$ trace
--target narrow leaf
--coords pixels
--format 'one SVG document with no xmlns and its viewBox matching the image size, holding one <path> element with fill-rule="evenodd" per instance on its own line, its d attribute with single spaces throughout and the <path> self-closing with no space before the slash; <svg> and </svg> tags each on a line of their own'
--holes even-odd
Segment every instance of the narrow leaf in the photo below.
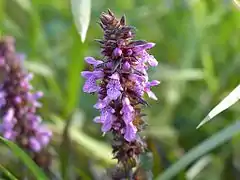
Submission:
<svg viewBox="0 0 240 180">
<path fill-rule="evenodd" d="M 194 161 L 203 155 L 209 152 L 218 146 L 219 146 L 224 143 L 235 135 L 240 132 L 240 121 L 236 121 L 238 122 L 232 124 L 204 141 L 200 144 L 195 147 L 187 153 L 178 161 L 169 168 L 162 174 L 157 177 L 156 180 L 168 180 L 172 179 L 181 171 Z"/>
<path fill-rule="evenodd" d="M 45 77 L 51 77 L 53 76 L 53 72 L 52 69 L 48 68 L 50 67 L 42 63 L 35 61 L 37 62 L 29 61 L 24 61 L 24 65 L 28 70 L 40 75 L 44 76 Z"/>
<path fill-rule="evenodd" d="M 10 148 L 13 153 L 27 166 L 34 176 L 35 176 L 36 180 L 46 180 L 48 179 L 41 169 L 37 166 L 33 160 L 20 148 L 15 144 L 13 142 L 9 141 L 2 137 L 0 137 L 0 141 L 6 145 L 6 146 Z"/>
<path fill-rule="evenodd" d="M 227 109 L 234 104 L 240 99 L 240 85 L 238 85 L 230 94 L 219 103 L 216 107 L 212 109 L 209 113 L 201 122 L 197 127 L 197 128 L 201 127 L 201 126 L 209 121 L 214 117 L 223 111 Z"/>
<path fill-rule="evenodd" d="M 99 141 L 93 138 L 86 134 L 77 127 L 76 126 L 72 126 L 70 127 L 69 128 L 69 138 L 74 142 L 78 144 L 80 148 L 83 147 L 90 155 L 102 160 L 109 164 L 114 164 L 115 162 L 115 160 L 111 159 L 112 156 L 111 149 L 106 143 L 102 142 Z M 55 123 L 54 125 L 48 125 L 48 127 L 52 130 L 55 135 L 59 135 L 59 132 L 62 132 L 64 128 L 64 121 L 60 118 L 54 115 L 52 115 L 51 118 Z"/>
<path fill-rule="evenodd" d="M 0 168 L 3 173 L 10 179 L 8 180 L 17 180 L 17 178 L 10 172 L 4 167 L 0 164 Z"/>
<path fill-rule="evenodd" d="M 90 21 L 91 11 L 91 0 L 71 0 L 71 4 L 73 17 L 78 31 L 81 37 L 82 42 L 84 42 L 86 37 L 87 32 Z"/>
</svg>

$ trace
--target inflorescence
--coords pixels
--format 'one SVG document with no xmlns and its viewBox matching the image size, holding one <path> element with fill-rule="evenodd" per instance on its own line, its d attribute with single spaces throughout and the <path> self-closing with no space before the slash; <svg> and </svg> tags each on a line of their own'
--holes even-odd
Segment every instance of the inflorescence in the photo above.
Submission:
<svg viewBox="0 0 240 180">
<path fill-rule="evenodd" d="M 36 112 L 37 108 L 42 106 L 37 100 L 42 97 L 43 93 L 39 91 L 39 92 L 32 93 L 33 88 L 30 83 L 30 81 L 34 76 L 23 69 L 23 56 L 15 52 L 15 42 L 13 38 L 9 37 L 5 37 L 0 40 L 0 115 L 1 119 L 0 130 L 1 134 L 7 139 L 11 140 L 15 142 L 21 147 L 31 153 L 39 153 L 43 148 L 47 146 L 50 140 L 52 132 L 45 127 L 41 124 L 41 118 Z"/>
<path fill-rule="evenodd" d="M 102 128 L 101 129 L 103 133 L 112 132 L 113 136 L 113 141 L 112 145 L 114 157 L 118 160 L 118 167 L 123 167 L 128 171 L 137 164 L 139 155 L 145 151 L 146 145 L 138 133 L 145 127 L 146 123 L 143 119 L 142 106 L 147 104 L 143 97 L 145 93 L 152 99 L 157 100 L 155 94 L 151 91 L 151 87 L 159 84 L 158 80 L 149 81 L 147 71 L 149 66 L 157 66 L 158 64 L 157 60 L 147 52 L 156 44 L 140 40 L 134 40 L 135 34 L 135 29 L 131 26 L 126 25 L 125 15 L 119 21 L 109 9 L 108 13 L 102 13 L 100 19 L 100 25 L 104 32 L 104 36 L 102 40 L 97 40 L 101 46 L 101 53 L 103 56 L 103 60 L 97 60 L 92 57 L 86 57 L 85 60 L 88 64 L 92 66 L 93 71 L 83 71 L 82 74 L 86 81 L 83 87 L 83 91 L 90 94 L 94 93 L 98 93 L 98 102 L 93 106 L 100 111 L 100 115 L 94 119 L 94 122 L 102 124 Z"/>
</svg>

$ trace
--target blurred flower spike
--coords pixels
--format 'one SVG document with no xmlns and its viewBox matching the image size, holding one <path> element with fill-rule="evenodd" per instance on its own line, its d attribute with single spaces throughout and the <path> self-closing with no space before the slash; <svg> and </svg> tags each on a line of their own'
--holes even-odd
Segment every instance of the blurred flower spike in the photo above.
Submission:
<svg viewBox="0 0 240 180">
<path fill-rule="evenodd" d="M 152 99 L 157 100 L 155 94 L 151 91 L 151 87 L 159 85 L 159 81 L 155 80 L 149 81 L 147 70 L 151 66 L 157 66 L 158 62 L 153 56 L 148 53 L 148 50 L 155 46 L 155 43 L 143 41 L 144 40 L 134 40 L 135 35 L 135 31 L 134 27 L 126 25 L 126 20 L 124 15 L 119 21 L 115 16 L 109 9 L 107 13 L 101 13 L 99 24 L 103 30 L 104 36 L 102 40 L 97 40 L 101 47 L 101 54 L 103 57 L 100 61 L 92 57 L 86 57 L 85 60 L 91 67 L 92 71 L 83 71 L 82 75 L 86 80 L 83 87 L 83 91 L 90 94 L 94 93 L 98 93 L 98 100 L 94 107 L 100 111 L 100 115 L 94 119 L 94 122 L 102 124 L 102 133 L 112 132 L 113 138 L 112 146 L 114 156 L 118 161 L 117 167 L 125 169 L 125 174 L 121 174 L 115 173 L 116 178 L 123 178 L 124 176 L 128 176 L 128 172 L 138 163 L 139 155 L 146 150 L 146 144 L 140 136 L 139 133 L 146 126 L 146 122 L 143 119 L 142 107 L 147 104 L 143 97 L 145 93 Z"/>
<path fill-rule="evenodd" d="M 36 92 L 32 92 L 33 88 L 30 83 L 30 81 L 33 77 L 33 74 L 28 73 L 23 67 L 24 56 L 15 52 L 15 40 L 11 37 L 4 37 L 0 39 L 0 107 L 0 112 L 1 120 L 0 131 L 3 137 L 7 139 L 15 142 L 22 148 L 30 152 L 34 153 L 38 153 L 47 146 L 51 138 L 52 133 L 45 127 L 41 123 L 42 119 L 36 112 L 37 108 L 41 107 L 41 103 L 37 100 L 43 96 L 43 93 L 40 91 Z"/>
</svg>

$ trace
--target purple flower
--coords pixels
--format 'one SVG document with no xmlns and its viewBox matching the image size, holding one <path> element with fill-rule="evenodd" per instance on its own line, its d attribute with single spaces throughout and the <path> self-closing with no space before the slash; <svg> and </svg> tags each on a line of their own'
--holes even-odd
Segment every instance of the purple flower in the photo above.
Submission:
<svg viewBox="0 0 240 180">
<path fill-rule="evenodd" d="M 23 56 L 15 52 L 14 45 L 14 40 L 9 37 L 0 41 L 0 59 L 5 59 L 0 66 L 0 71 L 4 73 L 4 78 L 0 82 L 0 119 L 2 120 L 0 126 L 0 133 L 7 139 L 14 141 L 23 148 L 31 152 L 38 152 L 48 145 L 51 138 L 51 132 L 46 128 L 43 129 L 41 122 L 41 118 L 36 113 L 36 109 L 42 105 L 37 100 L 43 96 L 43 93 L 39 91 L 35 93 L 31 91 L 33 88 L 30 83 L 30 81 L 33 77 L 33 74 L 27 73 L 23 67 Z"/>
<path fill-rule="evenodd" d="M 100 118 L 99 116 L 94 119 L 94 122 L 99 123 L 103 124 L 102 125 L 102 128 L 101 128 L 103 132 L 105 132 L 109 131 L 112 127 L 112 125 L 117 118 L 114 114 L 115 112 L 115 110 L 109 106 L 107 107 L 106 107 L 103 109 L 102 109 Z"/>
<path fill-rule="evenodd" d="M 109 131 L 112 132 L 114 142 L 112 146 L 113 148 L 114 157 L 118 159 L 118 162 L 124 164 L 129 162 L 128 160 L 136 159 L 144 150 L 146 148 L 142 139 L 139 134 L 145 122 L 142 118 L 142 108 L 141 104 L 147 104 L 144 98 L 145 92 L 150 98 L 157 99 L 155 95 L 150 88 L 159 84 L 159 82 L 155 80 L 149 82 L 148 74 L 147 71 L 150 66 L 158 66 L 158 61 L 153 56 L 148 53 L 150 49 L 156 45 L 154 43 L 138 40 L 134 40 L 135 34 L 133 27 L 127 26 L 124 16 L 119 21 L 110 10 L 108 13 L 102 13 L 100 20 L 100 25 L 104 32 L 104 36 L 103 40 L 97 40 L 101 45 L 101 55 L 103 56 L 102 60 L 96 60 L 90 56 L 84 59 L 89 64 L 93 65 L 93 71 L 83 71 L 82 74 L 86 81 L 83 87 L 83 91 L 89 93 L 98 93 L 98 99 L 94 107 L 100 111 L 100 116 L 94 117 L 94 122 L 102 124 L 101 130 L 105 133 Z"/>
<path fill-rule="evenodd" d="M 84 71 L 81 73 L 83 77 L 87 79 L 83 87 L 83 91 L 89 93 L 93 93 L 98 91 L 99 87 L 100 86 L 98 86 L 96 81 L 99 79 L 103 78 L 104 74 L 102 71 L 92 71 L 94 72 L 88 71 Z"/>
<path fill-rule="evenodd" d="M 111 77 L 110 75 L 110 79 L 106 87 L 107 89 L 107 96 L 110 98 L 108 99 L 115 100 L 121 95 L 121 93 L 122 87 L 120 82 L 119 79 L 119 75 L 117 73 L 113 74 Z"/>
<path fill-rule="evenodd" d="M 129 142 L 130 142 L 134 140 L 135 140 L 137 131 L 137 128 L 131 123 L 130 123 L 126 125 L 125 133 L 124 134 L 124 138 Z"/>
<path fill-rule="evenodd" d="M 122 115 L 123 113 L 122 117 L 126 125 L 128 125 L 131 121 L 132 123 L 132 121 L 134 117 L 134 108 L 130 105 L 130 101 L 126 96 L 123 100 L 123 106 L 121 110 Z"/>
<path fill-rule="evenodd" d="M 113 56 L 118 57 L 122 55 L 122 50 L 119 48 L 115 48 L 113 52 Z"/>
<path fill-rule="evenodd" d="M 137 54 L 137 53 L 141 53 L 146 50 L 149 49 L 150 49 L 155 46 L 155 43 L 144 43 L 146 44 L 137 45 L 132 48 L 132 51 Z"/>
<path fill-rule="evenodd" d="M 85 60 L 87 63 L 93 65 L 95 67 L 98 65 L 103 63 L 103 61 L 97 60 L 95 58 L 91 57 L 86 57 Z"/>
<path fill-rule="evenodd" d="M 98 101 L 94 106 L 94 108 L 98 109 L 102 109 L 106 107 L 108 104 L 109 106 L 109 104 L 111 100 L 111 98 L 110 100 L 108 96 L 103 99 L 99 99 Z"/>
<path fill-rule="evenodd" d="M 129 63 L 129 62 L 126 61 L 123 65 L 123 70 L 127 71 L 130 70 L 131 66 Z"/>
<path fill-rule="evenodd" d="M 34 137 L 30 137 L 29 140 L 29 145 L 34 152 L 38 152 L 42 149 L 41 145 L 38 140 Z"/>
<path fill-rule="evenodd" d="M 153 86 L 158 86 L 156 85 L 160 84 L 160 82 L 156 80 L 153 80 L 153 81 L 146 83 L 145 90 L 145 91 L 148 95 L 149 97 L 155 100 L 157 100 L 157 99 L 156 95 L 149 89 Z"/>
</svg>

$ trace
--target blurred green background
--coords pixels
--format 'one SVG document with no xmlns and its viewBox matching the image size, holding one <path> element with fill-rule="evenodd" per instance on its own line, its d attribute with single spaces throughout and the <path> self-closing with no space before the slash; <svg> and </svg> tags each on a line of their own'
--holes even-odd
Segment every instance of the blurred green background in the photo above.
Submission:
<svg viewBox="0 0 240 180">
<path fill-rule="evenodd" d="M 0 0 L 0 34 L 5 35 L 11 35 L 16 38 L 18 51 L 26 54 L 26 67 L 36 74 L 33 83 L 36 89 L 44 90 L 45 95 L 42 101 L 44 105 L 40 112 L 54 133 L 50 149 L 53 160 L 53 171 L 56 176 L 60 176 L 66 179 L 104 179 L 105 168 L 109 167 L 115 163 L 111 155 L 110 136 L 101 136 L 100 126 L 91 121 L 98 113 L 93 107 L 97 97 L 82 93 L 83 80 L 80 76 L 80 72 L 87 67 L 84 61 L 84 56 L 90 56 L 101 58 L 99 45 L 93 40 L 102 38 L 102 32 L 97 23 L 100 13 L 110 8 L 118 17 L 125 14 L 127 18 L 127 23 L 137 28 L 137 38 L 155 42 L 156 45 L 151 52 L 159 62 L 159 67 L 150 69 L 150 79 L 157 79 L 162 82 L 158 87 L 153 89 L 159 98 L 157 102 L 149 100 L 150 107 L 145 109 L 149 126 L 145 132 L 149 148 L 153 153 L 153 175 L 156 177 L 185 154 L 189 150 L 205 139 L 222 129 L 232 122 L 239 120 L 239 104 L 235 105 L 227 111 L 216 117 L 214 121 L 196 131 L 196 127 L 212 108 L 240 83 L 240 12 L 230 1 L 224 0 L 92 0 L 91 20 L 85 43 L 81 43 L 80 37 L 74 24 L 69 0 Z M 236 136 L 210 153 L 203 156 L 173 178 L 177 180 L 201 180 L 240 179 L 240 137 Z M 1 146 L 1 153 L 0 162 L 10 169 L 14 169 L 10 163 L 14 158 Z"/>
</svg>

